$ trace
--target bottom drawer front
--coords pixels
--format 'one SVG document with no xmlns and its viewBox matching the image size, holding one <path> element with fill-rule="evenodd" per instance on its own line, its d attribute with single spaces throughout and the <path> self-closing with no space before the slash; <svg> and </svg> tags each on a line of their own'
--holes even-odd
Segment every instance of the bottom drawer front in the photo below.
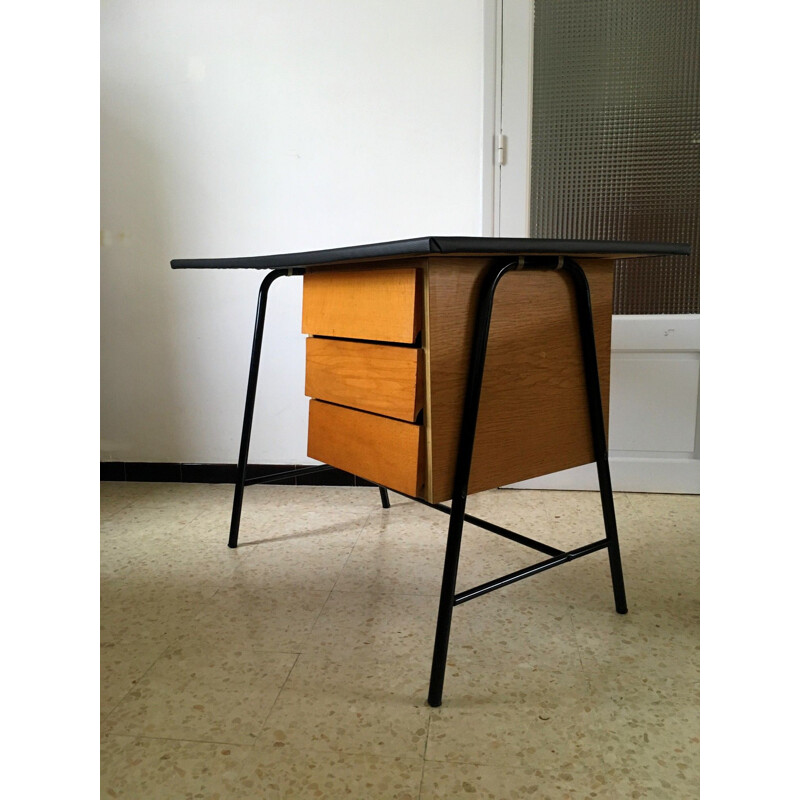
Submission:
<svg viewBox="0 0 800 800">
<path fill-rule="evenodd" d="M 409 495 L 418 496 L 422 493 L 424 439 L 421 426 L 319 401 L 311 400 L 309 410 L 308 456 Z"/>
</svg>

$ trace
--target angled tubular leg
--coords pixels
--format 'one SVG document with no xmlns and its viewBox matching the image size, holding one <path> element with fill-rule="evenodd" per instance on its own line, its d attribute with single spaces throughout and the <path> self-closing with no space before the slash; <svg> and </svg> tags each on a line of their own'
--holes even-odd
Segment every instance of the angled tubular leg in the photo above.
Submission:
<svg viewBox="0 0 800 800">
<path fill-rule="evenodd" d="M 494 296 L 498 282 L 503 275 L 517 266 L 516 260 L 511 263 L 492 267 L 487 274 L 481 288 L 475 325 L 459 440 L 454 480 L 454 485 L 443 572 L 428 698 L 428 704 L 433 707 L 441 706 L 443 686 L 453 609 L 455 601 L 455 591 L 475 433 Z"/>
<path fill-rule="evenodd" d="M 388 494 L 388 490 L 382 486 L 378 486 L 382 505 L 384 509 L 390 508 L 390 503 Z"/>
<path fill-rule="evenodd" d="M 603 411 L 593 325 L 590 287 L 583 269 L 573 259 L 565 258 L 563 268 L 572 278 L 577 306 L 594 453 L 597 469 L 606 534 L 608 542 L 608 551 L 616 611 L 621 614 L 627 613 L 627 606 L 609 467 Z"/>
<path fill-rule="evenodd" d="M 254 409 L 261 353 L 268 292 L 271 285 L 277 278 L 294 274 L 303 274 L 303 269 L 277 269 L 269 272 L 262 282 L 259 291 L 246 397 L 244 415 L 233 502 L 228 547 L 237 548 L 240 521 Z"/>
</svg>

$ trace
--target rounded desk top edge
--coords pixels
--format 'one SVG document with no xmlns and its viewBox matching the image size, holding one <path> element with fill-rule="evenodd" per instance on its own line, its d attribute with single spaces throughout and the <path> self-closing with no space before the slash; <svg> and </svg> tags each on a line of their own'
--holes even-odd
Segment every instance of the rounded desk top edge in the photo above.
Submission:
<svg viewBox="0 0 800 800">
<path fill-rule="evenodd" d="M 170 262 L 173 269 L 265 269 L 309 267 L 358 261 L 431 255 L 442 256 L 460 256 L 545 255 L 587 257 L 606 259 L 633 258 L 690 254 L 690 245 L 648 242 L 499 237 L 420 237 L 409 239 L 303 252 L 260 256 L 200 259 L 175 259 Z"/>
</svg>

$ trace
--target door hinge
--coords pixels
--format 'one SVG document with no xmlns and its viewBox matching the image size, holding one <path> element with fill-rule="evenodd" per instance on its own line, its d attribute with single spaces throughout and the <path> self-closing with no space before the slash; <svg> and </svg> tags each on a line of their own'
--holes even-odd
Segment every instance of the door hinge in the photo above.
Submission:
<svg viewBox="0 0 800 800">
<path fill-rule="evenodd" d="M 501 166 L 506 164 L 507 150 L 507 136 L 503 134 L 499 134 L 496 138 L 497 145 L 496 150 L 497 164 L 501 165 Z"/>
</svg>

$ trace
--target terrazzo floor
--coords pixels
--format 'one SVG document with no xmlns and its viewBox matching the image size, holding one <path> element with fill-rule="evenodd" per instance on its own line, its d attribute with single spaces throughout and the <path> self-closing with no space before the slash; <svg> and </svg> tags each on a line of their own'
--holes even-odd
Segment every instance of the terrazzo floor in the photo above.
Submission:
<svg viewBox="0 0 800 800">
<path fill-rule="evenodd" d="M 616 493 L 615 499 L 630 612 L 615 614 L 606 551 L 601 551 L 455 608 L 442 707 L 433 710 L 425 702 L 448 517 L 391 493 L 392 509 L 382 510 L 377 488 L 254 486 L 246 491 L 238 550 L 226 548 L 232 486 L 220 484 L 101 483 L 101 791 L 104 798 L 221 798 L 333 798 L 426 800 L 460 798 L 694 798 L 699 796 L 699 497 Z M 604 537 L 597 493 L 496 490 L 470 497 L 467 511 L 565 549 Z M 546 557 L 482 530 L 466 525 L 458 585 L 460 591 Z"/>
</svg>

